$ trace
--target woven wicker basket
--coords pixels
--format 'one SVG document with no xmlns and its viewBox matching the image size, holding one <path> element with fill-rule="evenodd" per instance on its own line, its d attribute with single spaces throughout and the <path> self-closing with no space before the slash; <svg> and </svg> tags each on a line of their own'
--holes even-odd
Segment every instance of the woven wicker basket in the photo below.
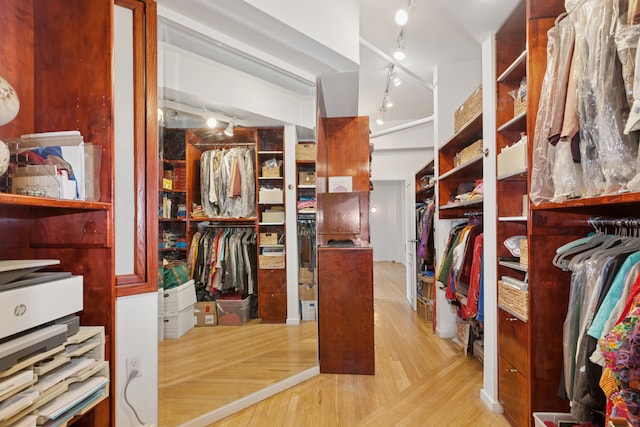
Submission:
<svg viewBox="0 0 640 427">
<path fill-rule="evenodd" d="M 457 167 L 467 162 L 482 153 L 483 147 L 483 140 L 479 139 L 472 144 L 466 147 L 454 156 L 454 166 Z"/>
<path fill-rule="evenodd" d="M 317 301 L 317 285 L 302 284 L 298 286 L 298 295 L 300 301 Z"/>
<path fill-rule="evenodd" d="M 515 117 L 526 111 L 527 107 L 527 103 L 526 99 L 522 100 L 518 99 L 514 99 L 514 117 Z"/>
<path fill-rule="evenodd" d="M 285 257 L 277 255 L 259 255 L 259 269 L 281 269 L 285 268 Z"/>
<path fill-rule="evenodd" d="M 498 304 L 506 308 L 515 314 L 519 316 L 524 320 L 528 320 L 528 292 L 520 290 L 502 281 L 498 281 Z"/>
<path fill-rule="evenodd" d="M 466 125 L 482 111 L 482 86 L 480 85 L 465 101 L 454 113 L 454 131 L 456 133 Z"/>
<path fill-rule="evenodd" d="M 300 160 L 315 161 L 316 159 L 316 144 L 312 143 L 302 143 L 296 145 L 296 160 Z"/>
<path fill-rule="evenodd" d="M 277 233 L 260 233 L 259 236 L 260 245 L 277 245 L 278 241 L 278 237 Z"/>
<path fill-rule="evenodd" d="M 519 241 L 520 247 L 520 264 L 524 266 L 528 266 L 528 241 L 527 239 L 523 239 Z"/>
</svg>

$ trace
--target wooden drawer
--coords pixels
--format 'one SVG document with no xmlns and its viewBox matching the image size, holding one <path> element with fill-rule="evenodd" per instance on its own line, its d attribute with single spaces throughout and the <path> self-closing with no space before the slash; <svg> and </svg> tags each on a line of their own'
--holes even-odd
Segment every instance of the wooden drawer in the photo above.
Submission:
<svg viewBox="0 0 640 427">
<path fill-rule="evenodd" d="M 275 269 L 271 270 L 258 270 L 258 292 L 286 292 L 286 270 L 282 269 Z"/>
<path fill-rule="evenodd" d="M 504 310 L 498 309 L 498 349 L 499 355 L 511 363 L 525 378 L 529 378 L 529 368 L 527 347 L 528 337 L 528 333 L 527 324 Z"/>
<path fill-rule="evenodd" d="M 531 415 L 529 404 L 528 381 L 517 369 L 502 357 L 499 357 L 499 373 L 498 377 L 499 385 L 499 399 L 503 406 L 504 410 L 504 414 L 511 423 L 517 427 L 525 427 L 529 426 Z"/>
<path fill-rule="evenodd" d="M 286 292 L 258 292 L 259 317 L 266 323 L 283 323 L 286 321 L 287 311 L 287 296 Z"/>
</svg>

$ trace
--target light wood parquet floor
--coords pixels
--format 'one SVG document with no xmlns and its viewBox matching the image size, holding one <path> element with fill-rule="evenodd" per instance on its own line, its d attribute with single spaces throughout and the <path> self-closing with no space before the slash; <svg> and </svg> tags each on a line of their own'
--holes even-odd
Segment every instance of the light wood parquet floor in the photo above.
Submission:
<svg viewBox="0 0 640 427">
<path fill-rule="evenodd" d="M 482 367 L 475 358 L 463 355 L 462 349 L 450 340 L 442 340 L 432 332 L 430 324 L 420 320 L 404 298 L 404 266 L 398 263 L 378 262 L 374 266 L 376 375 L 372 376 L 338 375 L 322 374 L 213 424 L 217 427 L 256 426 L 361 426 L 508 427 L 508 423 L 502 415 L 490 412 L 480 399 L 480 389 L 482 385 Z"/>
</svg>

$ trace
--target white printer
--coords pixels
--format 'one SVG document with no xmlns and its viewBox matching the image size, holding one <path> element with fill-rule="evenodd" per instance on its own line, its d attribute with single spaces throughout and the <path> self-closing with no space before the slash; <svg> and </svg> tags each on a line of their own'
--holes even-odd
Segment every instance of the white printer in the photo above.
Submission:
<svg viewBox="0 0 640 427">
<path fill-rule="evenodd" d="M 42 268 L 60 263 L 60 260 L 40 259 L 38 260 L 0 260 L 0 370 L 9 366 L 27 355 L 60 345 L 69 336 L 67 322 L 78 322 L 69 318 L 78 318 L 74 315 L 83 310 L 83 277 L 66 272 L 37 272 Z"/>
</svg>

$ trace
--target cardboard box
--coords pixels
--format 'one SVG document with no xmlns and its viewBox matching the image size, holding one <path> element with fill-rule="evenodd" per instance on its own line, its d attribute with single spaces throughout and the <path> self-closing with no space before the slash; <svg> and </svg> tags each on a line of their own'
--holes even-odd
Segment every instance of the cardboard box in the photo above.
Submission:
<svg viewBox="0 0 640 427">
<path fill-rule="evenodd" d="M 169 339 L 176 339 L 182 337 L 183 335 L 194 327 L 194 305 L 190 305 L 181 311 L 177 312 L 171 312 L 169 313 L 165 312 L 164 317 L 164 338 Z"/>
<path fill-rule="evenodd" d="M 260 189 L 258 195 L 258 203 L 283 203 L 283 189 Z"/>
<path fill-rule="evenodd" d="M 284 211 L 276 211 L 269 210 L 262 212 L 262 222 L 265 223 L 269 223 L 280 224 L 284 223 L 285 215 Z"/>
<path fill-rule="evenodd" d="M 179 312 L 190 306 L 193 306 L 197 300 L 195 290 L 194 281 L 193 279 L 177 287 L 164 290 L 163 295 L 164 300 L 163 305 L 163 310 L 165 313 L 172 312 Z"/>
<path fill-rule="evenodd" d="M 223 326 L 238 326 L 246 324 L 249 318 L 250 305 L 249 307 L 250 297 L 248 297 L 242 300 L 217 300 L 218 325 Z"/>
<path fill-rule="evenodd" d="M 299 172 L 298 177 L 298 185 L 302 186 L 307 185 L 315 185 L 316 181 L 316 176 L 315 172 Z"/>
<path fill-rule="evenodd" d="M 202 302 L 197 302 L 194 307 L 194 326 L 198 327 L 215 326 L 217 325 L 217 303 L 214 301 L 204 301 Z"/>
<path fill-rule="evenodd" d="M 317 300 L 312 300 L 308 301 L 301 301 L 301 315 L 303 321 L 309 321 L 316 320 L 317 304 Z"/>
</svg>

